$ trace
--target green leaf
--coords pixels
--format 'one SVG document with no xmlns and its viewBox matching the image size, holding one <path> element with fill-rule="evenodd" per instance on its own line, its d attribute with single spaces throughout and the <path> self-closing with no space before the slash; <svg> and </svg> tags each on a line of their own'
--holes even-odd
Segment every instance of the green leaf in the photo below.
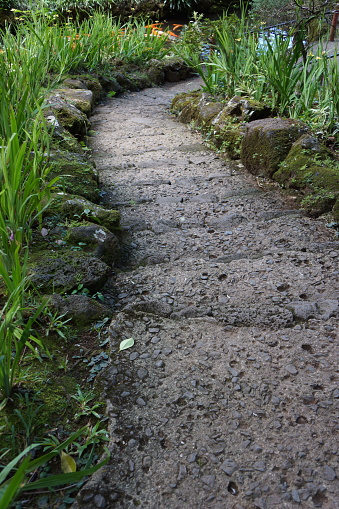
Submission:
<svg viewBox="0 0 339 509">
<path fill-rule="evenodd" d="M 5 509 L 10 507 L 13 500 L 19 491 L 26 474 L 26 469 L 28 464 L 30 460 L 29 456 L 24 459 L 24 460 L 18 469 L 15 474 L 11 479 L 9 483 L 4 486 L 0 491 L 0 504 L 1 509 Z"/>
<path fill-rule="evenodd" d="M 74 459 L 69 455 L 63 451 L 61 451 L 61 468 L 63 473 L 67 473 L 76 472 L 76 463 Z"/>
<path fill-rule="evenodd" d="M 84 477 L 92 474 L 107 463 L 111 457 L 109 456 L 98 464 L 90 468 L 81 471 L 63 474 L 53 475 L 25 485 L 22 488 L 23 491 L 28 491 L 38 489 L 43 489 L 67 484 L 71 484 L 80 480 Z M 105 447 L 106 453 L 108 453 L 107 449 Z"/>
<path fill-rule="evenodd" d="M 134 344 L 134 338 L 129 338 L 127 339 L 122 341 L 120 344 L 119 350 L 121 351 L 132 347 Z"/>
</svg>

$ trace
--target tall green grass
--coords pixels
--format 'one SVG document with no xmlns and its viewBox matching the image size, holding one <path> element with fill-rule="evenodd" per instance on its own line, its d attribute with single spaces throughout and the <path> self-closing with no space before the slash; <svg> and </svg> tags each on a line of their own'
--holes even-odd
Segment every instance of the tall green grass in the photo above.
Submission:
<svg viewBox="0 0 339 509">
<path fill-rule="evenodd" d="M 302 119 L 310 123 L 315 129 L 325 132 L 339 132 L 339 88 L 337 87 L 339 71 L 337 58 L 327 58 L 321 40 L 315 55 L 309 53 L 305 57 L 305 49 L 293 35 L 278 33 L 272 35 L 252 26 L 244 11 L 236 22 L 234 15 L 225 17 L 206 28 L 206 23 L 194 20 L 194 38 L 199 34 L 200 40 L 194 44 L 190 44 L 190 37 L 184 37 L 176 46 L 176 52 L 203 78 L 206 91 L 228 99 L 237 94 L 265 102 L 279 115 Z M 202 50 L 208 46 L 208 52 Z"/>
</svg>

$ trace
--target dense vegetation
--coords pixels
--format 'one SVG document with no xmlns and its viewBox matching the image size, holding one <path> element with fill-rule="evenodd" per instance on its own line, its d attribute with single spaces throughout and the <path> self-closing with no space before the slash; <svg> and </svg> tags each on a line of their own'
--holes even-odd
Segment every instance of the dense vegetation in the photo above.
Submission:
<svg viewBox="0 0 339 509">
<path fill-rule="evenodd" d="M 0 299 L 1 306 L 0 341 L 0 386 L 2 417 L 0 421 L 1 450 L 0 457 L 4 467 L 0 475 L 0 495 L 4 508 L 10 506 L 14 497 L 20 492 L 54 485 L 79 482 L 83 476 L 94 471 L 98 444 L 107 440 L 102 414 L 98 411 L 99 403 L 94 403 L 95 389 L 71 384 L 73 405 L 64 409 L 68 422 L 61 433 L 48 431 L 51 416 L 44 412 L 45 401 L 40 401 L 41 389 L 55 368 L 55 359 L 47 347 L 51 336 L 65 342 L 70 341 L 70 328 L 65 317 L 51 315 L 47 305 L 32 287 L 27 271 L 32 231 L 41 227 L 41 215 L 58 180 L 49 179 L 50 168 L 48 162 L 51 128 L 44 116 L 46 95 L 68 75 L 80 72 L 109 73 L 117 59 L 144 66 L 153 58 L 162 59 L 172 51 L 186 61 L 203 78 L 205 90 L 224 101 L 237 94 L 265 103 L 279 114 L 303 120 L 320 136 L 339 138 L 339 93 L 337 87 L 339 74 L 337 58 L 327 58 L 322 42 L 313 51 L 307 46 L 311 27 L 314 34 L 314 20 L 321 33 L 327 21 L 331 2 L 317 3 L 253 0 L 250 13 L 243 5 L 241 16 L 226 15 L 215 21 L 206 21 L 197 13 L 183 31 L 179 42 L 168 45 L 168 33 L 157 33 L 149 22 L 134 19 L 124 24 L 96 11 L 97 7 L 107 8 L 108 0 L 87 0 L 71 3 L 49 1 L 41 8 L 24 13 L 22 4 L 15 4 L 21 11 L 15 11 L 15 29 L 9 24 L 1 34 L 0 59 Z M 295 21 L 286 31 L 265 31 L 265 20 L 281 21 L 281 11 Z M 194 9 L 194 0 L 168 0 L 165 4 L 174 11 Z M 65 18 L 65 11 L 80 8 L 92 14 L 81 21 Z M 59 464 L 48 464 L 52 458 L 60 456 L 63 474 L 58 474 Z M 39 450 L 39 459 L 31 459 L 27 453 Z M 131 0 L 128 4 L 133 9 L 144 0 Z M 40 365 L 35 377 L 30 371 L 30 365 Z M 45 426 L 38 426 L 40 413 L 44 415 Z M 81 470 L 75 473 L 74 456 Z M 57 368 L 68 368 L 59 359 Z M 73 500 L 66 497 L 60 508 Z M 29 475 L 34 472 L 34 482 L 29 482 Z M 119 6 L 120 0 L 115 0 L 112 4 Z"/>
</svg>

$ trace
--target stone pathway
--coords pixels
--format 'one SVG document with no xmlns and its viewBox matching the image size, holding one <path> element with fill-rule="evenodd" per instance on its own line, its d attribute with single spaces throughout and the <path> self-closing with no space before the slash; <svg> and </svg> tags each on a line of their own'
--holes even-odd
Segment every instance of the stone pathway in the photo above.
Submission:
<svg viewBox="0 0 339 509">
<path fill-rule="evenodd" d="M 111 462 L 84 486 L 73 508 L 215 509 L 319 507 L 330 509 L 339 508 L 338 464 L 339 394 L 336 344 L 338 320 L 338 265 L 339 243 L 322 220 L 313 220 L 288 207 L 275 188 L 263 187 L 237 162 L 227 162 L 206 147 L 200 136 L 170 116 L 167 109 L 175 93 L 199 87 L 199 80 L 112 98 L 98 108 L 92 119 L 94 157 L 107 193 L 104 198 L 106 205 L 122 210 L 123 260 L 107 288 L 106 295 L 114 304 L 116 314 L 111 326 L 111 347 L 112 365 L 104 375 L 105 393 L 109 418 Z M 119 341 L 132 337 L 136 340 L 134 348 L 118 353 Z"/>
</svg>

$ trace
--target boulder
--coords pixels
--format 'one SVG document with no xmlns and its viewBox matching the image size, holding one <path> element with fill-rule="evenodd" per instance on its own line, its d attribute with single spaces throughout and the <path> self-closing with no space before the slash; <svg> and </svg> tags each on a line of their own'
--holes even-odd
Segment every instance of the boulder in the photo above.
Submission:
<svg viewBox="0 0 339 509">
<path fill-rule="evenodd" d="M 99 291 L 107 280 L 111 272 L 110 268 L 107 264 L 95 257 L 82 252 L 62 249 L 56 251 L 50 250 L 41 252 L 31 255 L 29 263 L 29 272 L 30 280 L 39 292 L 51 294 L 56 292 L 59 293 L 68 293 L 77 289 L 80 284 L 91 293 Z"/>
<path fill-rule="evenodd" d="M 106 264 L 111 266 L 118 260 L 120 252 L 119 246 L 119 242 L 116 236 L 105 227 L 87 223 L 87 224 L 76 226 L 68 226 L 66 237 L 65 239 L 67 243 L 78 247 L 84 251 L 98 258 L 106 263 Z"/>
<path fill-rule="evenodd" d="M 146 71 L 151 81 L 154 85 L 160 85 L 164 83 L 165 79 L 165 73 L 163 63 L 162 61 L 155 59 L 151 59 L 148 63 L 148 67 Z"/>
<path fill-rule="evenodd" d="M 196 119 L 198 125 L 203 126 L 209 126 L 211 123 L 213 118 L 217 116 L 223 108 L 223 104 L 221 102 L 217 102 L 213 101 L 213 97 L 209 94 L 203 93 L 201 96 L 197 106 L 197 115 Z"/>
<path fill-rule="evenodd" d="M 52 150 L 50 153 L 50 168 L 49 179 L 59 177 L 56 186 L 71 194 L 80 195 L 94 202 L 99 201 L 99 191 L 98 176 L 95 167 L 88 159 L 85 154 L 76 153 L 60 150 Z"/>
<path fill-rule="evenodd" d="M 78 326 L 85 326 L 111 316 L 112 314 L 111 310 L 103 304 L 86 295 L 76 294 L 68 296 L 62 296 L 58 294 L 54 294 L 48 297 L 48 308 L 54 313 L 65 315 L 71 318 L 74 323 Z"/>
<path fill-rule="evenodd" d="M 69 103 L 75 106 L 79 110 L 84 113 L 87 117 L 91 114 L 94 104 L 94 100 L 92 91 L 83 88 L 79 89 L 75 88 L 59 88 L 55 91 Z"/>
<path fill-rule="evenodd" d="M 280 164 L 286 157 L 295 141 L 308 131 L 308 127 L 300 121 L 290 119 L 276 118 L 268 118 L 251 122 L 246 125 L 241 147 L 241 161 L 252 174 L 270 177 L 278 170 Z"/>
<path fill-rule="evenodd" d="M 61 125 L 56 116 L 50 113 L 46 115 L 47 125 L 51 126 L 50 132 L 51 136 L 51 151 L 56 150 L 61 150 L 68 151 L 73 153 L 84 154 L 84 149 L 76 138 L 66 129 Z"/>
<path fill-rule="evenodd" d="M 278 181 L 284 188 L 296 190 L 300 192 L 300 199 L 302 207 L 307 211 L 309 215 L 316 217 L 326 212 L 331 211 L 339 195 L 339 168 L 332 152 L 323 145 L 315 138 L 306 134 L 293 144 L 286 158 L 281 164 L 278 170 L 273 175 L 274 180 Z"/>
<path fill-rule="evenodd" d="M 177 115 L 179 121 L 184 123 L 188 123 L 196 119 L 198 110 L 198 106 L 201 96 L 201 91 L 192 91 L 194 92 L 182 93 L 177 95 L 173 100 L 171 105 L 171 109 L 173 113 Z"/>
<path fill-rule="evenodd" d="M 257 120 L 266 118 L 272 115 L 272 110 L 266 105 L 255 100 L 239 96 L 235 96 L 230 99 L 220 114 L 221 117 L 230 116 L 235 116 L 245 121 L 249 122 Z M 220 119 L 216 119 L 216 123 L 220 123 Z"/>
<path fill-rule="evenodd" d="M 44 212 L 44 217 L 56 216 L 62 218 L 66 218 L 81 221 L 88 221 L 102 226 L 111 231 L 119 230 L 120 226 L 120 212 L 116 210 L 105 209 L 83 198 L 61 192 L 54 194 L 48 207 Z"/>
<path fill-rule="evenodd" d="M 179 59 L 171 59 L 169 60 L 164 60 L 163 65 L 165 80 L 169 82 L 177 82 L 188 78 L 193 75 L 193 71 L 186 63 Z"/>
<path fill-rule="evenodd" d="M 94 76 L 85 74 L 86 75 L 79 75 L 74 78 L 69 78 L 63 81 L 65 88 L 87 89 L 91 91 L 93 95 L 93 101 L 96 103 L 103 95 L 103 88 L 98 78 Z"/>
<path fill-rule="evenodd" d="M 75 106 L 66 101 L 59 93 L 53 93 L 47 98 L 48 110 L 47 116 L 55 116 L 59 123 L 72 134 L 80 138 L 86 135 L 89 128 L 89 122 L 86 115 Z"/>
</svg>

